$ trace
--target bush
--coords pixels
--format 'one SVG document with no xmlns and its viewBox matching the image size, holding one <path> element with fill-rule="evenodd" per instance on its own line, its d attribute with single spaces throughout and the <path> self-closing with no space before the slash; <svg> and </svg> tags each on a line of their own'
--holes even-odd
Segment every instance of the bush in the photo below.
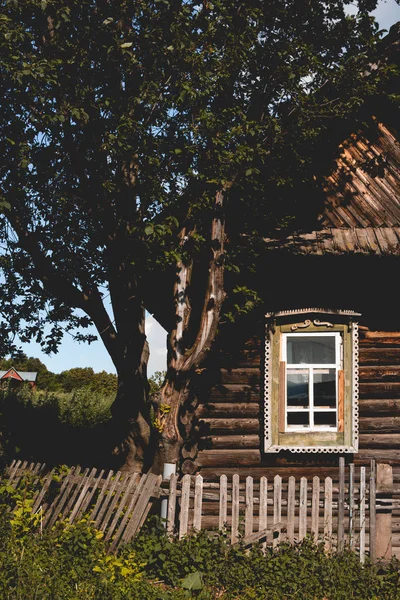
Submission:
<svg viewBox="0 0 400 600">
<path fill-rule="evenodd" d="M 170 539 L 158 519 L 151 519 L 134 540 L 122 548 L 117 555 L 109 554 L 101 532 L 95 530 L 86 516 L 73 525 L 63 521 L 41 535 L 38 529 L 38 515 L 31 514 L 32 495 L 28 480 L 18 491 L 6 486 L 0 487 L 0 598 L 11 600 L 183 600 L 189 598 L 204 600 L 395 600 L 400 598 L 399 564 L 395 561 L 383 568 L 360 564 L 357 556 L 349 551 L 328 556 L 308 538 L 294 546 L 283 544 L 277 549 L 268 549 L 265 555 L 258 545 L 249 552 L 241 547 L 231 547 L 225 534 L 214 532 L 203 532 L 182 540 Z"/>
</svg>

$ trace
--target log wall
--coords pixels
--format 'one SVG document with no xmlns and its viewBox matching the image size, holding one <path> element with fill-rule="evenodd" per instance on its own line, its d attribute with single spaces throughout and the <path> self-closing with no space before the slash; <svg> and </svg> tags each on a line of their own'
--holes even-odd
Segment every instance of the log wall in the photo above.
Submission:
<svg viewBox="0 0 400 600">
<path fill-rule="evenodd" d="M 182 466 L 183 473 L 200 472 L 207 480 L 218 479 L 220 475 L 237 473 L 242 477 L 274 476 L 278 474 L 282 476 L 336 476 L 338 456 L 334 454 L 294 454 L 283 452 L 276 454 L 262 454 L 263 425 L 262 420 L 263 401 L 262 374 L 263 353 L 261 339 L 247 344 L 234 365 L 229 368 L 221 368 L 218 372 L 218 384 L 214 385 L 206 397 L 201 399 L 196 411 L 198 438 L 192 446 L 186 448 L 186 457 Z M 359 453 L 347 459 L 353 459 L 357 465 L 368 464 L 371 459 L 391 464 L 400 476 L 400 332 L 371 331 L 360 327 L 360 366 L 359 370 L 360 384 L 360 423 Z"/>
</svg>

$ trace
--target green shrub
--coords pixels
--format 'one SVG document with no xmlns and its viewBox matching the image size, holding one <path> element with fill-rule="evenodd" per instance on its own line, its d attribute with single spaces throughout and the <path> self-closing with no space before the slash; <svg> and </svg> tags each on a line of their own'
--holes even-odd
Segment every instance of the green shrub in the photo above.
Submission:
<svg viewBox="0 0 400 600">
<path fill-rule="evenodd" d="M 278 549 L 270 549 L 264 554 L 258 545 L 249 552 L 241 547 L 231 547 L 225 533 L 205 532 L 180 540 L 170 539 L 158 519 L 151 519 L 132 542 L 124 546 L 116 555 L 109 554 L 101 532 L 96 531 L 86 516 L 73 525 L 62 521 L 51 530 L 41 534 L 37 518 L 31 511 L 31 492 L 28 480 L 16 491 L 4 485 L 0 489 L 0 598 L 10 600 L 185 600 L 192 597 L 201 600 L 395 600 L 400 598 L 399 564 L 395 561 L 383 568 L 360 564 L 357 555 L 349 551 L 327 557 L 322 546 L 315 546 L 309 538 L 296 545 L 281 544 Z"/>
</svg>

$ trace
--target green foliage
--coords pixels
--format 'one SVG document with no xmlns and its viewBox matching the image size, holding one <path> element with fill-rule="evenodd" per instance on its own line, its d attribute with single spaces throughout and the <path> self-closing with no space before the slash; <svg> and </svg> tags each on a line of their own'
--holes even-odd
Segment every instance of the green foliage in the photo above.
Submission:
<svg viewBox="0 0 400 600">
<path fill-rule="evenodd" d="M 9 457 L 21 455 L 32 460 L 45 462 L 49 464 L 74 463 L 83 463 L 87 460 L 91 463 L 105 459 L 101 449 L 105 451 L 104 430 L 111 418 L 110 408 L 115 398 L 114 394 L 95 393 L 86 388 L 75 390 L 70 393 L 36 391 L 26 384 L 17 388 L 6 385 L 0 387 L 0 449 Z"/>
<path fill-rule="evenodd" d="M 356 554 L 347 550 L 340 554 L 325 555 L 322 545 L 315 546 L 309 538 L 294 546 L 283 544 L 275 550 L 269 548 L 265 555 L 259 546 L 249 552 L 239 546 L 232 549 L 224 533 L 206 532 L 182 540 L 170 539 L 159 522 L 152 520 L 133 542 L 121 548 L 116 555 L 108 554 L 102 532 L 96 531 L 86 517 L 73 524 L 60 522 L 52 530 L 41 533 L 32 527 L 28 530 L 20 527 L 20 517 L 16 517 L 15 500 L 19 498 L 17 492 L 10 493 L 0 488 L 0 597 L 12 600 L 150 600 L 183 600 L 191 597 L 200 600 L 292 600 L 299 598 L 303 600 L 399 600 L 399 563 L 395 560 L 385 566 L 361 565 Z"/>
<path fill-rule="evenodd" d="M 163 308 L 166 301 L 157 276 L 181 258 L 208 262 L 210 246 L 210 218 L 216 191 L 226 189 L 227 265 L 243 274 L 254 265 L 254 248 L 242 235 L 265 234 L 288 226 L 299 227 L 317 213 L 311 199 L 320 182 L 313 177 L 321 172 L 320 150 L 339 123 L 360 119 L 359 107 L 378 90 L 379 78 L 387 73 L 383 60 L 377 73 L 366 78 L 367 64 L 376 61 L 376 43 L 380 37 L 369 13 L 376 7 L 376 0 L 356 2 L 356 15 L 346 16 L 347 0 L 268 2 L 257 0 L 243 3 L 226 0 L 199 3 L 195 0 L 142 2 L 79 0 L 27 0 L 4 2 L 0 21 L 1 95 L 0 237 L 4 248 L 0 263 L 4 279 L 0 344 L 15 350 L 15 333 L 24 341 L 35 338 L 48 353 L 57 349 L 65 330 L 79 340 L 94 341 L 87 328 L 93 321 L 115 362 L 124 361 L 119 342 L 126 344 L 137 307 L 134 300 Z M 180 233 L 187 226 L 191 242 L 182 249 Z M 110 295 L 115 321 L 108 318 L 104 302 Z"/>
</svg>

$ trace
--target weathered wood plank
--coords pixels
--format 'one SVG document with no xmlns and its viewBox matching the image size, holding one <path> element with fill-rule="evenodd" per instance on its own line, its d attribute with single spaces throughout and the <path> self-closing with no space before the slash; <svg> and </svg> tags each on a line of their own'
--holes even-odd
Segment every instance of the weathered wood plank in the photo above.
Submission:
<svg viewBox="0 0 400 600">
<path fill-rule="evenodd" d="M 274 484 L 273 507 L 273 525 L 275 525 L 279 522 L 281 522 L 282 516 L 282 478 L 279 474 L 274 477 Z M 276 546 L 280 541 L 280 535 L 273 539 L 273 545 Z"/>
<path fill-rule="evenodd" d="M 113 539 L 110 549 L 112 552 L 116 549 L 121 536 L 125 536 L 126 532 L 126 527 L 130 518 L 132 517 L 132 512 L 136 507 L 138 500 L 148 478 L 147 474 L 141 476 L 136 474 L 136 482 L 132 484 L 132 490 L 134 490 L 132 494 L 127 490 L 125 494 L 126 500 L 124 512 Z M 132 477 L 131 482 L 135 481 Z"/>
<path fill-rule="evenodd" d="M 197 531 L 201 530 L 202 506 L 203 482 L 203 478 L 199 473 L 195 479 L 195 489 L 194 504 L 193 525 L 193 529 Z"/>
<path fill-rule="evenodd" d="M 210 393 L 210 397 L 213 402 L 227 402 L 231 403 L 240 402 L 259 402 L 260 398 L 260 385 L 252 385 L 252 386 L 240 384 L 226 384 L 224 385 L 219 385 L 213 388 Z"/>
<path fill-rule="evenodd" d="M 43 524 L 46 528 L 47 524 L 51 528 L 62 513 L 63 508 L 66 503 L 74 485 L 73 477 L 80 473 L 81 467 L 77 466 L 76 468 L 72 467 L 71 469 L 64 479 L 61 485 L 59 493 L 52 503 L 47 509 Z"/>
<path fill-rule="evenodd" d="M 110 470 L 105 480 L 101 489 L 94 507 L 93 507 L 92 511 L 90 515 L 90 520 L 95 521 L 99 510 L 103 502 L 106 493 L 110 484 L 110 482 L 114 474 L 112 470 Z M 98 481 L 99 484 L 101 482 L 99 481 Z M 100 476 L 99 479 L 100 480 Z"/>
<path fill-rule="evenodd" d="M 253 484 L 253 478 L 249 476 L 246 479 L 246 487 L 245 510 L 245 538 L 249 537 L 253 532 L 253 513 L 254 507 Z"/>
<path fill-rule="evenodd" d="M 373 459 L 370 466 L 369 496 L 369 549 L 370 559 L 372 563 L 375 563 L 377 558 L 376 549 L 376 465 Z"/>
<path fill-rule="evenodd" d="M 54 467 L 45 477 L 43 481 L 42 487 L 40 491 L 34 499 L 32 509 L 33 514 L 38 510 L 41 505 L 44 498 L 51 484 L 55 470 Z"/>
<path fill-rule="evenodd" d="M 191 479 L 190 475 L 185 475 L 182 480 L 182 490 L 180 510 L 179 521 L 179 539 L 182 539 L 188 532 L 189 513 L 189 509 L 190 491 Z"/>
<path fill-rule="evenodd" d="M 260 479 L 259 500 L 259 531 L 267 529 L 268 521 L 268 479 L 263 475 Z M 266 546 L 266 543 L 263 543 L 263 550 Z"/>
<path fill-rule="evenodd" d="M 400 382 L 377 382 L 365 383 L 360 380 L 359 391 L 361 400 L 362 398 L 370 399 L 377 398 L 381 399 L 386 398 L 400 398 Z"/>
<path fill-rule="evenodd" d="M 344 457 L 339 457 L 339 485 L 338 508 L 338 551 L 342 552 L 344 548 L 344 508 L 345 486 L 345 461 Z"/>
<path fill-rule="evenodd" d="M 400 449 L 400 438 L 399 433 L 390 433 L 392 434 L 377 432 L 377 433 L 371 434 L 360 433 L 359 440 L 359 445 L 360 449 L 368 448 L 369 449 L 375 448 L 390 449 Z"/>
<path fill-rule="evenodd" d="M 318 540 L 319 528 L 319 510 L 320 488 L 320 480 L 318 476 L 314 476 L 313 480 L 312 499 L 312 513 L 311 517 L 312 521 L 311 530 L 311 534 L 316 544 Z"/>
<path fill-rule="evenodd" d="M 221 530 L 225 528 L 227 521 L 227 499 L 228 495 L 227 486 L 227 475 L 221 475 L 220 480 L 219 503 L 219 529 Z"/>
<path fill-rule="evenodd" d="M 210 443 L 210 449 L 231 449 L 254 448 L 252 449 L 260 448 L 261 444 L 261 440 L 260 435 L 247 434 L 249 435 L 237 435 L 213 436 L 207 439 L 207 444 Z"/>
<path fill-rule="evenodd" d="M 395 365 L 400 364 L 400 347 L 392 348 L 373 348 L 369 347 L 367 348 L 361 347 L 359 352 L 359 356 L 360 366 L 369 365 Z"/>
<path fill-rule="evenodd" d="M 234 474 L 232 482 L 232 518 L 231 541 L 232 545 L 238 541 L 239 515 L 239 486 L 240 480 L 238 474 Z"/>
<path fill-rule="evenodd" d="M 324 530 L 325 550 L 329 552 L 332 547 L 332 480 L 330 477 L 326 477 L 325 481 L 324 502 Z"/>
<path fill-rule="evenodd" d="M 123 533 L 121 541 L 126 542 L 130 541 L 135 534 L 140 530 L 150 510 L 152 504 L 151 499 L 153 497 L 159 497 L 159 489 L 162 479 L 162 475 L 157 475 L 152 473 L 148 473 L 144 484 L 141 490 L 136 490 L 135 494 L 137 497 L 136 503 L 132 502 L 134 508 L 127 512 L 132 514 Z"/>
<path fill-rule="evenodd" d="M 291 476 L 288 481 L 288 494 L 287 517 L 287 537 L 289 542 L 292 543 L 294 542 L 294 536 L 295 514 L 295 477 Z"/>
<path fill-rule="evenodd" d="M 196 413 L 197 417 L 224 418 L 238 418 L 251 417 L 258 418 L 260 414 L 260 398 L 258 402 L 246 403 L 209 403 L 201 405 L 197 408 Z"/>
<path fill-rule="evenodd" d="M 360 405 L 360 412 L 361 414 L 359 423 L 361 434 L 377 432 L 382 433 L 400 433 L 400 400 L 397 403 L 393 400 L 386 400 L 388 401 L 367 401 L 371 404 L 365 410 L 364 405 Z M 376 415 L 373 417 L 365 417 L 365 413 Z M 373 402 L 378 404 L 376 407 L 372 406 Z M 382 413 L 387 413 L 384 417 Z M 399 416 L 393 416 L 397 413 Z"/>
<path fill-rule="evenodd" d="M 359 367 L 360 382 L 398 382 L 400 378 L 400 366 L 390 365 L 384 366 L 380 365 L 378 366 L 367 366 Z"/>
<path fill-rule="evenodd" d="M 105 490 L 104 500 L 95 520 L 95 527 L 103 531 L 104 531 L 105 525 L 108 521 L 112 511 L 111 506 L 115 496 L 115 492 L 120 481 L 122 473 L 118 471 L 115 474 L 115 478 L 110 487 L 109 490 Z"/>
<path fill-rule="evenodd" d="M 75 488 L 72 492 L 65 507 L 61 512 L 63 518 L 66 518 L 74 506 L 79 493 L 83 486 L 85 485 L 89 471 L 89 468 L 86 468 L 83 473 L 75 483 Z"/>
<path fill-rule="evenodd" d="M 108 525 L 105 537 L 105 541 L 110 540 L 118 523 L 120 518 L 121 518 L 122 512 L 131 500 L 131 496 L 130 494 L 132 490 L 140 485 L 143 486 L 146 479 L 145 475 L 140 476 L 138 473 L 133 473 L 132 475 L 128 475 L 120 489 L 121 490 L 113 519 L 111 521 L 110 525 Z"/>
<path fill-rule="evenodd" d="M 168 505 L 167 518 L 167 532 L 171 534 L 174 532 L 175 526 L 176 505 L 177 495 L 177 486 L 178 474 L 172 474 L 170 478 L 169 487 Z"/>
<path fill-rule="evenodd" d="M 224 465 L 227 467 L 236 467 L 242 465 L 253 465 L 258 466 L 261 461 L 261 452 L 258 450 L 246 449 L 234 450 L 232 449 L 228 451 L 224 450 L 204 450 L 199 452 L 196 462 L 199 467 L 218 465 Z"/>
<path fill-rule="evenodd" d="M 359 510 L 359 514 L 360 526 L 359 524 L 360 535 L 359 533 L 360 541 L 359 543 L 360 547 L 359 551 L 360 553 L 360 562 L 363 564 L 365 561 L 365 554 L 366 520 L 366 471 L 365 467 L 360 467 L 360 489 Z"/>
<path fill-rule="evenodd" d="M 229 418 L 225 419 L 219 418 L 202 418 L 200 421 L 200 425 L 203 436 L 207 436 L 209 434 L 258 434 L 260 431 L 260 419 Z"/>
<path fill-rule="evenodd" d="M 127 482 L 127 478 L 122 478 L 122 473 L 118 472 L 116 474 L 116 478 L 112 487 L 110 490 L 109 501 L 104 508 L 104 515 L 99 516 L 99 520 L 100 522 L 98 526 L 99 529 L 104 532 L 113 513 L 123 489 Z"/>
<path fill-rule="evenodd" d="M 299 516 L 299 540 L 301 541 L 305 536 L 307 532 L 307 480 L 304 476 L 300 480 L 300 493 Z"/>
<path fill-rule="evenodd" d="M 349 546 L 352 551 L 354 549 L 355 541 L 355 467 L 353 462 L 349 466 Z"/>
<path fill-rule="evenodd" d="M 76 501 L 72 508 L 69 518 L 69 522 L 72 523 L 77 515 L 78 517 L 79 510 L 85 498 L 88 493 L 89 488 L 93 485 L 94 480 L 97 470 L 96 468 L 93 468 L 90 473 L 86 480 Z"/>
<path fill-rule="evenodd" d="M 221 384 L 230 384 L 239 383 L 251 385 L 260 385 L 261 376 L 260 375 L 260 368 L 256 367 L 249 367 L 245 368 L 235 368 L 231 370 L 221 369 L 220 373 L 221 375 Z"/>
</svg>

